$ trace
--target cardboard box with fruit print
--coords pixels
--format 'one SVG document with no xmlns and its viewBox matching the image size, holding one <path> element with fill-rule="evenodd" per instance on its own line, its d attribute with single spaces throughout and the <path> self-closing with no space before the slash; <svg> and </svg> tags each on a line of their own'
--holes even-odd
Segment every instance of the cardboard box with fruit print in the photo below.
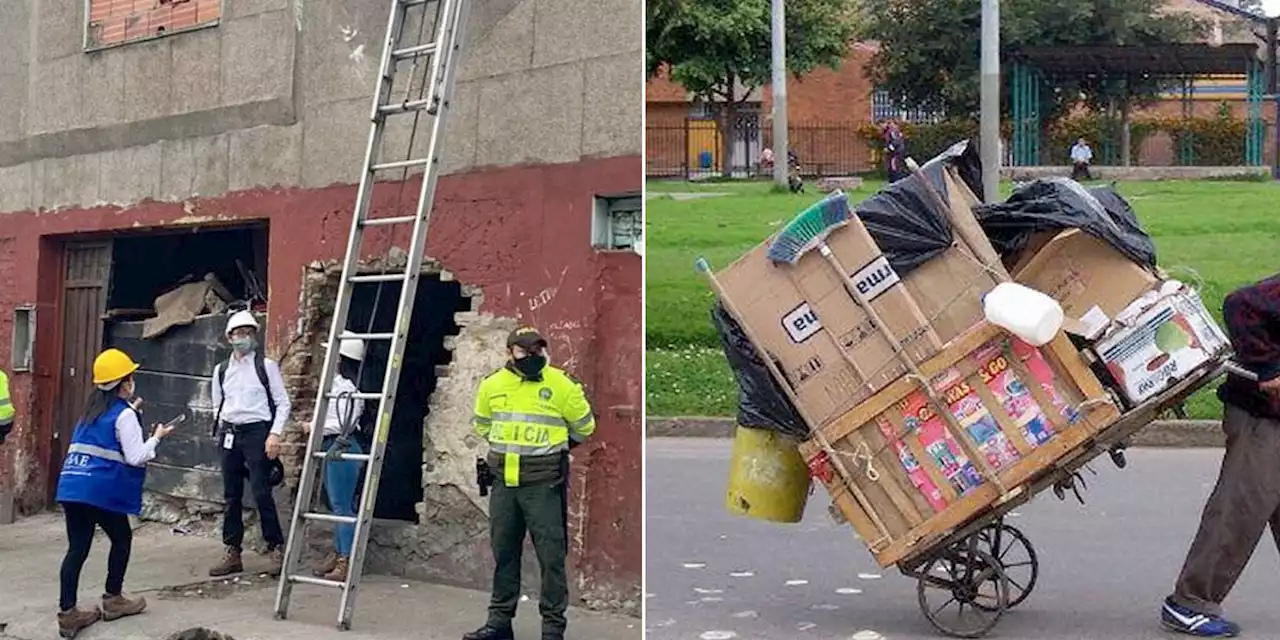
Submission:
<svg viewBox="0 0 1280 640">
<path fill-rule="evenodd" d="M 1166 281 L 1158 291 L 1149 292 L 1117 317 L 1105 335 L 1098 340 L 1095 350 L 1115 380 L 1119 389 L 1130 402 L 1137 404 L 1152 398 L 1173 384 L 1186 378 L 1198 368 L 1229 350 L 1229 341 L 1208 312 L 1195 290 L 1175 281 Z"/>
</svg>

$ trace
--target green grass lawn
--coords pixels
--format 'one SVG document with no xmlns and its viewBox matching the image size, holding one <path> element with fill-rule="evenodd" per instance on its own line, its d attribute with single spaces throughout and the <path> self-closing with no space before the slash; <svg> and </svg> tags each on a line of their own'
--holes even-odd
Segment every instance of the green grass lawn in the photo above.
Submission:
<svg viewBox="0 0 1280 640">
<path fill-rule="evenodd" d="M 761 241 L 822 194 L 795 195 L 774 193 L 768 183 L 701 183 L 655 181 L 647 183 L 646 254 L 647 411 L 650 416 L 701 415 L 735 415 L 737 391 L 708 315 L 714 298 L 707 283 L 693 271 L 694 259 L 705 256 L 718 271 Z M 1155 240 L 1160 264 L 1174 276 L 1199 285 L 1207 307 L 1220 318 L 1222 296 L 1235 288 L 1280 270 L 1280 187 L 1268 182 L 1171 181 L 1121 183 L 1117 189 L 1128 199 Z M 1206 390 L 1191 399 L 1187 406 L 1194 418 L 1216 418 L 1221 406 Z M 729 194 L 716 197 L 680 200 L 668 194 L 709 192 Z M 881 185 L 870 181 L 852 197 L 860 200 L 875 192 Z"/>
</svg>

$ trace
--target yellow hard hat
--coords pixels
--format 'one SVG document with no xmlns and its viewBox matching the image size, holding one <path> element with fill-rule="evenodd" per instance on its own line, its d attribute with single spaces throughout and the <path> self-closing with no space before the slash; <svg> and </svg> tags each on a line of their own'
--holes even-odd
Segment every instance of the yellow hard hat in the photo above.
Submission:
<svg viewBox="0 0 1280 640">
<path fill-rule="evenodd" d="M 129 356 L 122 351 L 112 348 L 104 351 L 95 358 L 93 365 L 93 384 L 98 385 L 106 385 L 121 380 L 136 371 L 140 367 Z"/>
</svg>

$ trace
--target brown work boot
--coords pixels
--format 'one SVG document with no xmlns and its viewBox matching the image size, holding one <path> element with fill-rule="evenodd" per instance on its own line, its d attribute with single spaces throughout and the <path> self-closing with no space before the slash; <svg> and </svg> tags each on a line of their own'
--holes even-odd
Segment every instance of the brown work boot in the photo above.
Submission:
<svg viewBox="0 0 1280 640">
<path fill-rule="evenodd" d="M 135 599 L 130 599 L 121 594 L 117 595 L 104 595 L 102 603 L 102 620 L 107 621 L 112 621 L 123 617 L 141 614 L 146 608 L 146 599 L 140 596 Z"/>
<path fill-rule="evenodd" d="M 272 577 L 277 577 L 281 574 L 284 560 L 284 549 L 282 545 L 271 549 L 268 553 L 269 564 L 266 572 Z"/>
<path fill-rule="evenodd" d="M 83 630 L 91 626 L 101 619 L 102 613 L 97 607 L 90 610 L 83 610 L 78 607 L 66 612 L 58 612 L 57 617 L 60 638 L 75 638 Z"/>
<path fill-rule="evenodd" d="M 317 577 L 322 577 L 334 571 L 338 561 L 338 555 L 334 552 L 330 552 L 325 557 L 315 568 L 313 571 L 313 575 Z"/>
<path fill-rule="evenodd" d="M 210 577 L 220 577 L 243 572 L 243 565 L 241 557 L 241 551 L 232 547 L 227 547 L 223 559 L 216 565 L 209 570 Z"/>
<path fill-rule="evenodd" d="M 345 557 L 338 557 L 332 570 L 324 575 L 324 579 L 339 582 L 345 582 L 349 569 L 349 560 Z"/>
</svg>

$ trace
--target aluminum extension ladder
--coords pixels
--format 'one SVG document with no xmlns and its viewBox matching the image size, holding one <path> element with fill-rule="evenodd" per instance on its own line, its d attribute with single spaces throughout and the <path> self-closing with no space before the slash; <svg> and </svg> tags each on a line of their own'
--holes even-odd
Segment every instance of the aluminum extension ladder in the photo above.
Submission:
<svg viewBox="0 0 1280 640">
<path fill-rule="evenodd" d="M 469 0 L 390 0 L 391 8 L 371 115 L 371 128 L 319 388 L 275 603 L 276 619 L 286 619 L 293 587 L 300 583 L 341 589 L 341 600 L 337 625 L 340 630 L 350 629 L 367 547 L 420 271 L 424 258 L 428 228 L 439 171 L 439 148 L 452 95 Z M 367 454 L 340 454 L 343 460 L 364 460 L 364 482 L 355 517 L 309 511 L 325 452 L 322 448 L 323 425 L 337 369 L 341 338 L 361 338 L 366 344 L 389 340 L 390 353 L 380 392 L 344 395 L 356 401 L 379 400 L 375 436 Z M 318 522 L 356 525 L 347 578 L 342 583 L 303 575 L 300 567 L 307 523 Z M 354 333 L 345 331 L 354 285 L 365 283 L 401 283 L 394 331 L 389 333 Z M 365 230 L 371 227 L 413 224 L 412 239 L 403 271 L 371 275 L 358 275 Z M 373 218 L 370 203 L 375 182 L 391 171 L 420 169 L 425 172 L 414 215 Z M 397 116 L 414 117 L 414 134 L 422 113 L 432 117 L 425 157 L 413 158 L 415 144 L 411 137 L 405 161 L 382 161 L 383 136 L 390 120 Z M 402 99 L 395 81 L 397 74 L 410 77 Z M 407 70 L 396 70 L 401 62 L 412 66 Z"/>
</svg>

